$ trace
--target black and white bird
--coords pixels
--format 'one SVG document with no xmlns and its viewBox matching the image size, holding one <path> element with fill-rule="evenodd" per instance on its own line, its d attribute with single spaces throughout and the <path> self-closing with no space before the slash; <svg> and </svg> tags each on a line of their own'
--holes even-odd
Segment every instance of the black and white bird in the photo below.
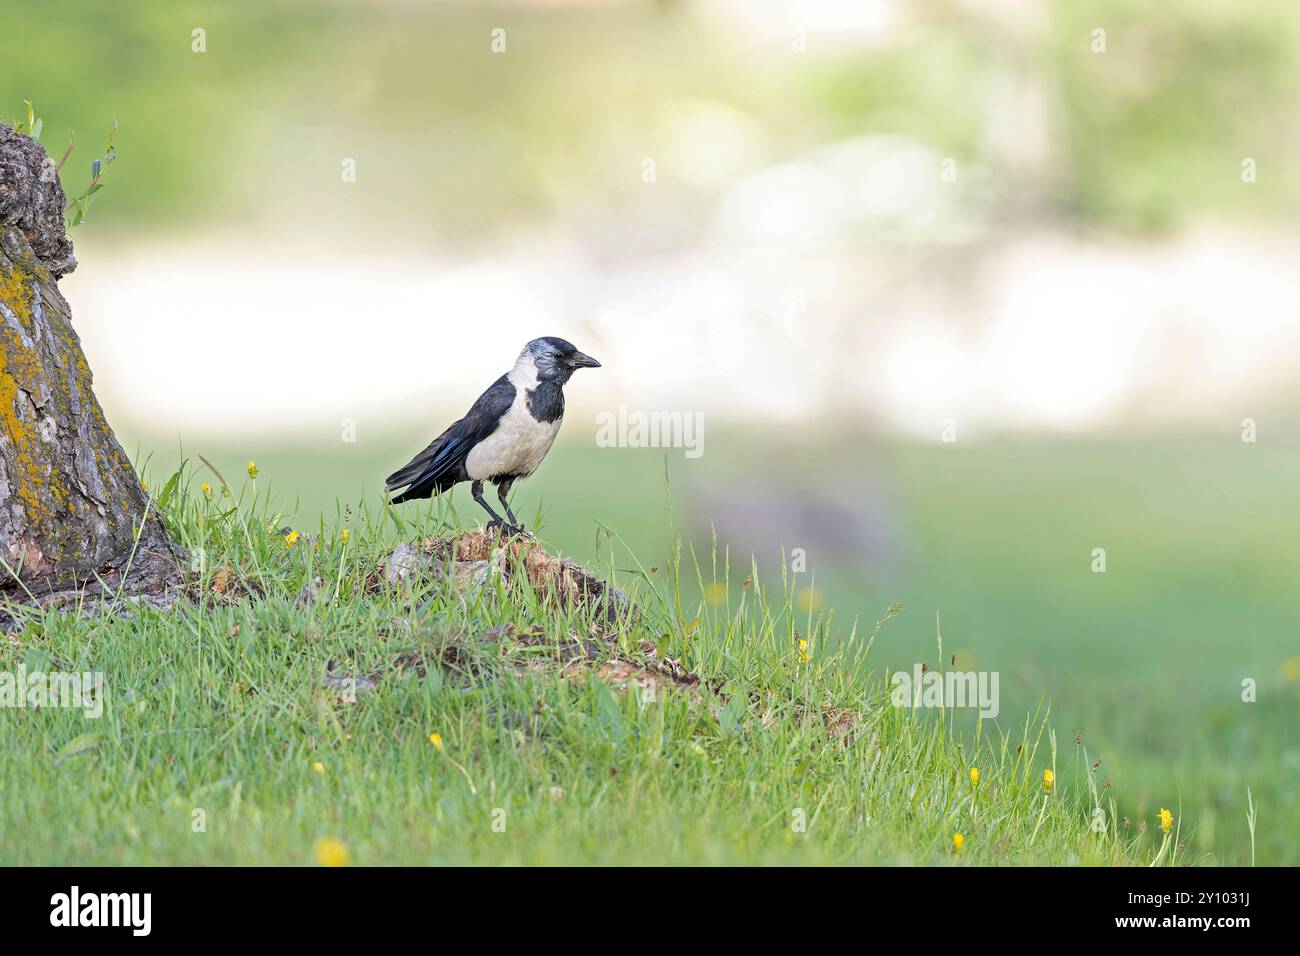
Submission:
<svg viewBox="0 0 1300 956">
<path fill-rule="evenodd" d="M 390 500 L 395 504 L 430 497 L 464 481 L 471 481 L 471 495 L 491 516 L 490 529 L 501 528 L 512 534 L 523 530 L 510 508 L 507 497 L 514 482 L 528 477 L 537 469 L 554 442 L 565 410 L 562 388 L 576 369 L 601 367 L 596 359 L 577 350 L 570 342 L 557 337 L 541 337 L 526 343 L 511 371 L 500 377 L 477 399 L 465 416 L 451 425 L 408 464 L 386 479 L 386 491 L 405 489 Z M 492 482 L 508 518 L 508 526 L 483 498 L 483 482 Z"/>
</svg>

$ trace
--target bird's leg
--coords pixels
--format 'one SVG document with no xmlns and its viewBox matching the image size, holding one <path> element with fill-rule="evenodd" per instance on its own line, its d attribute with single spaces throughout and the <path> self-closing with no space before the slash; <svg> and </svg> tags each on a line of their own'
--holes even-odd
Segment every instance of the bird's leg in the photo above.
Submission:
<svg viewBox="0 0 1300 956">
<path fill-rule="evenodd" d="M 525 530 L 514 514 L 509 504 L 508 497 L 509 491 L 513 483 L 513 479 L 508 479 L 496 485 L 499 500 L 506 512 L 510 526 L 510 533 L 515 534 L 523 534 Z"/>
<path fill-rule="evenodd" d="M 488 525 L 488 529 L 501 528 L 503 525 L 503 520 L 490 506 L 483 497 L 483 483 L 480 479 L 472 482 L 471 491 L 472 496 L 491 516 L 491 520 Z"/>
</svg>

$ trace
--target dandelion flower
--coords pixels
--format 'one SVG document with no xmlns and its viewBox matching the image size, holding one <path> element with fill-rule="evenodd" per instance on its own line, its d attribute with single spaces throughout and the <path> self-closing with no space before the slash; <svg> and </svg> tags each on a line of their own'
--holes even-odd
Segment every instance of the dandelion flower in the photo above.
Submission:
<svg viewBox="0 0 1300 956">
<path fill-rule="evenodd" d="M 317 861 L 323 866 L 330 867 L 338 867 L 347 866 L 350 860 L 350 852 L 344 842 L 332 837 L 325 837 L 316 841 L 314 850 Z"/>
<path fill-rule="evenodd" d="M 1045 792 L 1049 792 L 1053 790 L 1055 781 L 1055 775 L 1053 770 L 1049 769 L 1045 769 L 1043 773 L 1043 788 Z"/>
<path fill-rule="evenodd" d="M 1161 830 L 1164 832 L 1169 832 L 1173 824 L 1173 815 L 1167 808 L 1160 808 L 1158 815 Z"/>
<path fill-rule="evenodd" d="M 296 530 L 292 530 L 284 536 L 284 544 L 286 548 L 293 548 L 299 540 L 300 536 Z"/>
<path fill-rule="evenodd" d="M 444 746 L 442 738 L 439 733 L 430 733 L 428 737 L 429 743 L 433 745 L 438 752 L 443 752 Z"/>
<path fill-rule="evenodd" d="M 209 483 L 203 481 L 201 488 L 202 493 L 206 499 L 211 500 L 212 496 L 212 489 Z"/>
<path fill-rule="evenodd" d="M 325 767 L 323 763 L 318 761 L 312 764 L 312 769 L 318 774 L 324 775 L 325 771 Z"/>
<path fill-rule="evenodd" d="M 979 771 L 977 767 L 971 767 L 969 773 L 969 778 L 972 785 L 973 786 L 978 784 L 980 777 Z"/>
<path fill-rule="evenodd" d="M 807 663 L 809 659 L 808 650 L 808 640 L 804 639 L 800 639 L 799 642 L 800 655 L 802 663 Z"/>
<path fill-rule="evenodd" d="M 251 479 L 256 479 L 258 472 L 257 466 L 254 461 L 250 459 L 247 464 L 247 470 Z"/>
<path fill-rule="evenodd" d="M 344 543 L 348 542 L 350 535 L 349 529 L 344 528 L 340 534 L 341 539 Z"/>
<path fill-rule="evenodd" d="M 960 851 L 964 845 L 964 835 L 960 832 L 956 832 L 951 839 L 955 850 Z"/>
</svg>

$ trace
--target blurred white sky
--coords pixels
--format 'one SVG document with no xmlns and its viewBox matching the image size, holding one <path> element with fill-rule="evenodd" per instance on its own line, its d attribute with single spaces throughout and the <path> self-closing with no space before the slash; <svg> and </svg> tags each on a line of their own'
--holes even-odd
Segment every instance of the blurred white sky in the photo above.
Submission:
<svg viewBox="0 0 1300 956">
<path fill-rule="evenodd" d="M 572 408 L 584 413 L 613 407 L 703 411 L 718 420 L 814 421 L 826 414 L 853 415 L 923 438 L 938 438 L 943 418 L 957 420 L 966 437 L 991 428 L 1084 429 L 1144 422 L 1235 423 L 1268 407 L 1300 368 L 1300 292 L 1292 264 L 1300 250 L 1294 240 L 1207 232 L 1155 244 L 1039 232 L 957 250 L 932 261 L 911 244 L 867 254 L 856 244 L 815 243 L 794 249 L 764 245 L 765 207 L 755 219 L 754 245 L 740 245 L 730 219 L 753 185 L 741 184 L 725 208 L 718 232 L 705 243 L 669 255 L 593 261 L 578 242 L 555 236 L 504 245 L 491 259 L 377 258 L 313 243 L 250 246 L 233 238 L 132 246 L 80 245 L 81 268 L 62 283 L 109 412 L 151 427 L 217 433 L 381 416 L 437 419 L 459 412 L 509 364 L 524 341 L 539 334 L 563 334 L 606 363 L 568 389 Z M 950 272 L 968 255 L 979 262 L 973 281 L 953 283 Z M 907 280 L 891 286 L 891 269 Z"/>
<path fill-rule="evenodd" d="M 371 215 L 394 170 L 421 164 L 382 139 L 354 183 L 340 184 L 332 144 L 356 140 L 317 138 L 307 166 L 296 144 L 327 117 L 285 109 L 275 143 L 255 167 L 260 220 L 241 224 L 197 223 L 174 235 L 106 235 L 89 226 L 75 235 L 80 268 L 63 282 L 108 412 L 143 428 L 221 433 L 365 419 L 425 418 L 437 424 L 462 411 L 533 336 L 561 334 L 605 362 L 568 389 L 571 408 L 703 411 L 717 420 L 809 422 L 848 416 L 935 441 L 951 418 L 966 437 L 1001 429 L 1078 430 L 1176 422 L 1234 428 L 1290 397 L 1300 365 L 1300 278 L 1293 266 L 1300 241 L 1255 223 L 1245 232 L 1208 221 L 1159 238 L 1137 239 L 1083 231 L 1042 186 L 1062 167 L 1058 89 L 1018 54 L 1018 35 L 1042 29 L 1046 4 L 967 4 L 997 22 L 1001 44 L 974 102 L 972 159 L 950 168 L 947 146 L 902 135 L 860 131 L 771 151 L 784 131 L 700 91 L 682 99 L 656 94 L 589 142 L 573 136 L 552 149 L 572 162 L 552 184 L 545 216 L 520 219 L 472 245 L 449 241 L 404 192 L 399 214 Z M 755 76 L 790 69 L 785 88 L 801 90 L 790 44 L 801 29 L 812 39 L 805 58 L 868 56 L 880 42 L 908 51 L 916 19 L 932 15 L 889 0 L 720 0 L 690 7 L 713 25 L 710 56 L 756 45 L 766 52 L 740 64 Z M 620 190 L 588 196 L 582 169 L 611 173 Z M 1218 169 L 1223 191 L 1245 189 L 1232 152 Z M 658 179 L 643 182 L 641 148 L 654 152 Z M 410 115 L 412 129 L 439 117 Z M 535 161 L 505 150 L 509 163 Z"/>
</svg>

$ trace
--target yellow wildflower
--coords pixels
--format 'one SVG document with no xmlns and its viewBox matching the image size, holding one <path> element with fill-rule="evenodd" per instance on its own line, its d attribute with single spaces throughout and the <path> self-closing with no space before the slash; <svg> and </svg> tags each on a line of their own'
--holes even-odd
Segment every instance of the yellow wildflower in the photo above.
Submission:
<svg viewBox="0 0 1300 956">
<path fill-rule="evenodd" d="M 807 663 L 809 659 L 808 650 L 808 640 L 800 638 L 799 643 L 800 654 L 802 663 Z"/>
<path fill-rule="evenodd" d="M 952 840 L 954 849 L 958 851 L 962 850 L 964 843 L 964 835 L 960 832 L 958 832 L 953 835 Z"/>
<path fill-rule="evenodd" d="M 1050 768 L 1043 771 L 1043 787 L 1044 791 L 1049 792 L 1053 790 L 1055 781 L 1055 774 Z"/>
<path fill-rule="evenodd" d="M 202 493 L 206 499 L 210 500 L 212 497 L 212 489 L 209 483 L 203 482 L 201 486 Z"/>
<path fill-rule="evenodd" d="M 258 472 L 257 466 L 254 461 L 250 459 L 247 464 L 247 470 L 251 479 L 256 479 Z"/>
<path fill-rule="evenodd" d="M 814 588 L 803 588 L 797 593 L 796 597 L 798 608 L 801 612 L 806 613 L 812 610 L 817 610 L 822 605 L 822 599 L 821 592 Z"/>
<path fill-rule="evenodd" d="M 972 785 L 973 786 L 978 784 L 980 777 L 979 769 L 975 767 L 971 767 L 969 773 L 969 778 Z"/>
<path fill-rule="evenodd" d="M 293 548 L 299 540 L 300 536 L 296 530 L 292 530 L 284 536 L 284 543 L 286 548 Z"/>
<path fill-rule="evenodd" d="M 443 752 L 444 748 L 443 740 L 439 733 L 430 733 L 428 739 L 430 742 L 438 752 Z"/>
<path fill-rule="evenodd" d="M 349 529 L 344 528 L 346 529 L 342 529 L 340 536 L 342 541 L 346 544 L 348 542 L 350 535 Z"/>
<path fill-rule="evenodd" d="M 1161 830 L 1164 832 L 1169 832 L 1173 824 L 1173 817 L 1171 812 L 1167 809 L 1161 808 L 1158 815 Z"/>
<path fill-rule="evenodd" d="M 314 848 L 315 856 L 320 865 L 328 867 L 336 867 L 347 866 L 350 860 L 350 853 L 344 842 L 332 837 L 325 837 L 317 840 Z"/>
<path fill-rule="evenodd" d="M 324 775 L 325 771 L 325 767 L 323 763 L 318 761 L 312 765 L 312 769 L 318 774 Z"/>
</svg>

